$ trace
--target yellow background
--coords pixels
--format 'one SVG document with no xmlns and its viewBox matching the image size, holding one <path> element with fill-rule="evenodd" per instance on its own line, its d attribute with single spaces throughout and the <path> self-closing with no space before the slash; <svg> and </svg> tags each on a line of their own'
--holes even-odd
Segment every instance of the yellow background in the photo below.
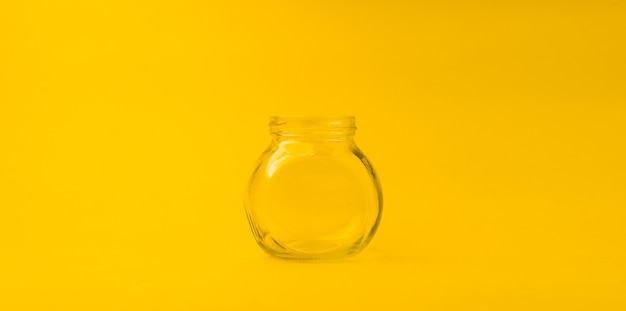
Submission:
<svg viewBox="0 0 626 311">
<path fill-rule="evenodd" d="M 221 310 L 249 308 L 283 310 L 626 310 L 626 1 L 398 1 L 2 1 L 0 5 L 0 310 Z M 357 116 L 357 142 L 378 170 L 386 199 L 381 228 L 366 252 L 347 262 L 303 264 L 269 259 L 253 241 L 241 202 L 243 189 L 255 161 L 269 141 L 267 119 L 274 114 L 345 114 Z"/>
</svg>

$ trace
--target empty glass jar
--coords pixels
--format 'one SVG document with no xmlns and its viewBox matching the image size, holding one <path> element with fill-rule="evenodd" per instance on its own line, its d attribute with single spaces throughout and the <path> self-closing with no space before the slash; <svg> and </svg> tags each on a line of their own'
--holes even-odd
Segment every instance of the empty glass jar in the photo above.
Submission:
<svg viewBox="0 0 626 311">
<path fill-rule="evenodd" d="M 356 128 L 354 117 L 303 117 L 275 116 L 270 119 L 271 144 L 263 154 L 250 179 L 244 199 L 244 203 L 250 226 L 257 243 L 268 253 L 279 258 L 311 260 L 340 258 L 356 254 L 366 246 L 376 232 L 382 214 L 382 194 L 380 184 L 372 166 L 365 156 L 356 146 L 353 139 Z"/>
</svg>

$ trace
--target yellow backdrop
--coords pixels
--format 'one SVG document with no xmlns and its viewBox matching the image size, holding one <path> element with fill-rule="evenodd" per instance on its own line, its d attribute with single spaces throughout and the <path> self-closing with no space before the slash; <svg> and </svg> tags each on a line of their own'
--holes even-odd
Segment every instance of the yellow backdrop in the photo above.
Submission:
<svg viewBox="0 0 626 311">
<path fill-rule="evenodd" d="M 0 6 L 0 310 L 404 310 L 625 310 L 626 304 L 626 1 L 442 1 L 279 1 L 41 1 L 1 1 Z M 383 219 L 377 236 L 363 254 L 346 262 L 305 264 L 269 259 L 255 244 L 241 204 L 243 189 L 255 161 L 269 141 L 267 121 L 272 114 L 344 114 L 357 116 L 357 142 L 378 169 L 385 196 Z"/>
</svg>

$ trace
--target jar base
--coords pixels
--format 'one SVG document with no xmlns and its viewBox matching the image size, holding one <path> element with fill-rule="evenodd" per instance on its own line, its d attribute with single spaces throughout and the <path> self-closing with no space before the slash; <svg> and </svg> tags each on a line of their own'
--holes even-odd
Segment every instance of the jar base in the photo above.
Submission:
<svg viewBox="0 0 626 311">
<path fill-rule="evenodd" d="M 289 260 L 314 261 L 326 261 L 343 259 L 357 255 L 365 246 L 358 242 L 346 247 L 345 242 L 333 240 L 318 240 L 302 241 L 298 240 L 278 242 L 270 237 L 268 243 L 260 244 L 261 248 L 267 253 L 272 256 L 280 259 Z"/>
</svg>

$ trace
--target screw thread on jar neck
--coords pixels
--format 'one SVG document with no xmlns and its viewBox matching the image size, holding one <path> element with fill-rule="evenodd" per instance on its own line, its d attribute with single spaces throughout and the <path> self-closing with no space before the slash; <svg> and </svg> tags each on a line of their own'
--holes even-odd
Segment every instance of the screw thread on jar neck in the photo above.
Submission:
<svg viewBox="0 0 626 311">
<path fill-rule="evenodd" d="M 354 136 L 356 129 L 354 116 L 272 116 L 269 123 L 270 129 L 270 133 L 275 136 L 284 138 L 287 137 L 317 137 L 321 139 L 334 140 L 341 140 L 350 139 Z"/>
</svg>

